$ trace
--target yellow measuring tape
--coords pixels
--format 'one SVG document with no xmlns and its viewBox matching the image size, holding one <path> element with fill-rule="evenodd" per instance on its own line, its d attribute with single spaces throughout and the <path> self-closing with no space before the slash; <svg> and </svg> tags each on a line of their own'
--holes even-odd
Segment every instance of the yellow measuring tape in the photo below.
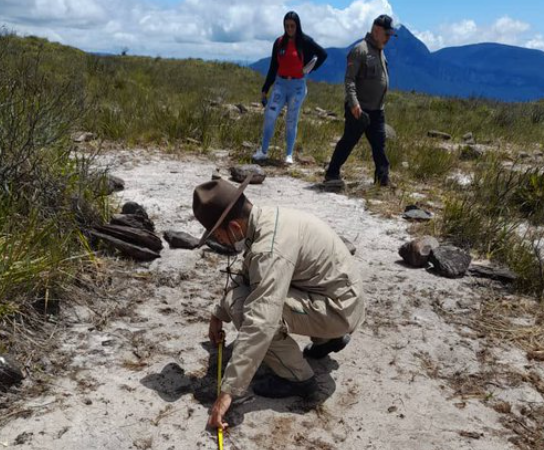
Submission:
<svg viewBox="0 0 544 450">
<path fill-rule="evenodd" d="M 223 338 L 222 337 L 218 347 L 218 364 L 217 387 L 217 396 L 219 397 L 221 390 L 221 381 L 222 359 Z M 218 442 L 218 446 L 219 450 L 223 450 L 223 430 L 220 426 L 217 430 Z"/>
</svg>

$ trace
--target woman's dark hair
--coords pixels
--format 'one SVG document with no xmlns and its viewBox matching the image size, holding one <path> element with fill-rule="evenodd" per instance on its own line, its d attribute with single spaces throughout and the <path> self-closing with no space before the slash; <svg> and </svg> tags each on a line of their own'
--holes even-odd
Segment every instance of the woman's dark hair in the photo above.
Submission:
<svg viewBox="0 0 544 450">
<path fill-rule="evenodd" d="M 300 19 L 297 13 L 293 11 L 289 11 L 284 17 L 283 21 L 284 25 L 287 20 L 293 20 L 296 25 L 295 44 L 299 58 L 303 60 L 302 50 L 302 46 L 304 34 L 302 30 Z M 288 44 L 289 38 L 285 31 L 280 45 L 280 50 L 285 50 Z"/>
</svg>

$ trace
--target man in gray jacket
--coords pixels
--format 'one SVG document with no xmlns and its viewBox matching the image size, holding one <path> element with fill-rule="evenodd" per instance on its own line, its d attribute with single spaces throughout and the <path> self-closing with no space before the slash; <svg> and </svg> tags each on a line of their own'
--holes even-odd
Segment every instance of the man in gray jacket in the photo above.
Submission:
<svg viewBox="0 0 544 450">
<path fill-rule="evenodd" d="M 222 428 L 228 426 L 223 419 L 234 397 L 243 395 L 263 360 L 276 374 L 253 385 L 253 392 L 262 396 L 278 398 L 296 395 L 306 397 L 317 391 L 315 375 L 305 358 L 320 358 L 343 349 L 349 341 L 349 336 L 364 319 L 365 305 L 362 296 L 361 279 L 353 257 L 342 240 L 328 225 L 310 214 L 279 207 L 259 207 L 252 205 L 242 192 L 249 182 L 249 176 L 238 189 L 225 180 L 210 181 L 199 186 L 194 190 L 193 203 L 194 215 L 206 229 L 199 245 L 212 237 L 225 246 L 244 251 L 243 271 L 212 312 L 209 327 L 209 336 L 212 342 L 219 343 L 223 335 L 223 323 L 232 321 L 238 333 L 233 346 L 232 356 L 226 367 L 221 386 L 221 393 L 212 408 L 208 425 Z M 313 340 L 302 353 L 291 333 L 310 336 Z"/>
<path fill-rule="evenodd" d="M 383 50 L 392 35 L 396 35 L 392 17 L 385 15 L 381 15 L 375 19 L 371 30 L 360 43 L 352 48 L 347 58 L 347 66 L 345 78 L 345 126 L 343 135 L 337 144 L 325 176 L 325 184 L 342 184 L 340 170 L 364 132 L 371 146 L 373 158 L 375 165 L 375 183 L 382 186 L 390 185 L 389 174 L 389 162 L 385 153 L 385 128 L 384 101 L 389 83 L 387 64 Z"/>
</svg>

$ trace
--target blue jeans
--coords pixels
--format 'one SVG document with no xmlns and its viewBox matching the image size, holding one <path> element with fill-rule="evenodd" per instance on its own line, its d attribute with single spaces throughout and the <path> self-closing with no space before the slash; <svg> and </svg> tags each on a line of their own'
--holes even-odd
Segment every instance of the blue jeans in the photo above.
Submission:
<svg viewBox="0 0 544 450">
<path fill-rule="evenodd" d="M 287 104 L 286 125 L 286 155 L 292 155 L 296 138 L 299 113 L 307 92 L 306 83 L 306 79 L 285 79 L 277 77 L 275 81 L 269 101 L 265 110 L 264 117 L 263 135 L 261 151 L 266 154 L 274 132 L 275 123 L 285 104 Z"/>
</svg>

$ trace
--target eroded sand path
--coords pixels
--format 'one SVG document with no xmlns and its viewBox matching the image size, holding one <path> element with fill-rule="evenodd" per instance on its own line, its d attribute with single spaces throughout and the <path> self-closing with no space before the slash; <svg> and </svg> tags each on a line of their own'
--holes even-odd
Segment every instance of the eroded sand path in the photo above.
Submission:
<svg viewBox="0 0 544 450">
<path fill-rule="evenodd" d="M 355 244 L 357 251 L 355 257 L 363 275 L 368 304 L 368 322 L 353 335 L 350 345 L 343 351 L 314 365 L 326 401 L 318 408 L 310 408 L 296 399 L 272 400 L 257 397 L 233 409 L 228 419 L 233 426 L 225 440 L 225 449 L 390 450 L 506 450 L 516 448 L 507 440 L 512 433 L 501 425 L 500 414 L 475 397 L 460 397 L 445 379 L 487 371 L 490 358 L 482 358 L 484 344 L 473 332 L 446 321 L 437 309 L 456 312 L 479 308 L 479 294 L 470 279 L 451 280 L 434 276 L 424 270 L 410 269 L 399 262 L 398 249 L 409 237 L 402 219 L 387 220 L 368 213 L 362 200 L 314 190 L 310 184 L 287 176 L 268 177 L 262 185 L 248 186 L 247 195 L 255 204 L 289 206 L 314 213 Z M 160 259 L 148 264 L 120 263 L 123 274 L 111 279 L 113 298 L 98 300 L 92 308 L 77 307 L 62 334 L 59 355 L 66 359 L 66 374 L 52 380 L 48 395 L 25 402 L 29 417 L 16 417 L 0 430 L 0 448 L 73 450 L 176 449 L 216 449 L 215 434 L 205 428 L 208 409 L 215 396 L 215 352 L 207 343 L 207 321 L 212 304 L 219 298 L 225 279 L 219 271 L 228 260 L 207 250 L 172 250 L 166 243 Z M 198 237 L 202 230 L 191 213 L 192 189 L 207 179 L 221 162 L 194 158 L 180 160 L 161 154 L 122 151 L 105 157 L 113 174 L 125 180 L 126 188 L 119 196 L 119 202 L 131 200 L 144 206 L 154 221 L 159 234 L 169 229 L 184 231 Z M 527 386 L 517 393 L 490 385 L 488 391 L 519 403 L 542 402 L 542 395 Z M 512 348 L 484 346 L 495 358 L 521 368 L 528 363 L 523 354 Z M 236 332 L 228 328 L 230 342 Z"/>
</svg>

